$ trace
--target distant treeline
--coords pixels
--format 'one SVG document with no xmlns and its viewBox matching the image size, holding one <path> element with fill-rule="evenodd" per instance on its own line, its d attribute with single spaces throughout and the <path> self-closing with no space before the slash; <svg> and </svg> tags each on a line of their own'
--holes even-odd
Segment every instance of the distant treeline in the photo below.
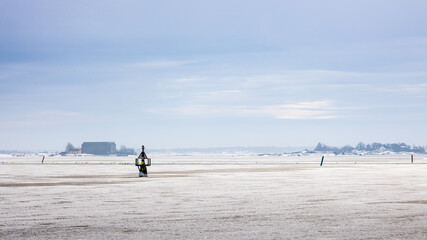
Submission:
<svg viewBox="0 0 427 240">
<path fill-rule="evenodd" d="M 322 152 L 347 153 L 351 153 L 355 151 L 381 152 L 387 151 L 394 152 L 404 152 L 421 153 L 425 153 L 426 151 L 425 147 L 419 146 L 411 146 L 404 143 L 397 143 L 385 144 L 379 143 L 365 144 L 361 142 L 356 145 L 355 147 L 348 145 L 340 148 L 336 147 L 331 147 L 321 143 L 319 143 L 313 151 Z"/>
<path fill-rule="evenodd" d="M 136 153 L 134 149 L 135 148 L 128 148 L 123 145 L 122 145 L 120 149 L 118 150 L 117 151 L 117 155 L 135 155 Z"/>
</svg>

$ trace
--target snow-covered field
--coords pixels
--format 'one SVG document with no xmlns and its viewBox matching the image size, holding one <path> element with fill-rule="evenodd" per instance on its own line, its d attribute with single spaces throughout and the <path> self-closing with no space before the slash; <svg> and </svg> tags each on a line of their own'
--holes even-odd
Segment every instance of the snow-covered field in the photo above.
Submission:
<svg viewBox="0 0 427 240">
<path fill-rule="evenodd" d="M 86 156 L 46 157 L 44 165 L 40 164 L 42 156 L 14 157 L 1 155 L 0 163 L 0 239 L 103 239 L 107 238 L 136 239 L 331 239 L 427 239 L 427 155 L 414 155 L 414 164 L 410 164 L 410 155 L 362 156 L 325 156 L 324 167 L 319 167 L 321 155 L 300 156 L 151 156 L 153 164 L 148 170 L 150 178 L 137 178 L 137 168 L 132 165 L 135 157 L 106 157 Z"/>
</svg>

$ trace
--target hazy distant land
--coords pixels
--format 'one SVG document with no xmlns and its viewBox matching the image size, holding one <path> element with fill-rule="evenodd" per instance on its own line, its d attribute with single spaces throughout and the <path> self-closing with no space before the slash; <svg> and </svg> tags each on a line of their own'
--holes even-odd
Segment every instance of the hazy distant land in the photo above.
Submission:
<svg viewBox="0 0 427 240">
<path fill-rule="evenodd" d="M 319 142 L 316 147 L 277 147 L 273 146 L 265 147 L 222 147 L 200 148 L 180 148 L 146 149 L 147 153 L 166 155 L 198 155 L 202 154 L 221 155 L 271 155 L 304 154 L 322 153 L 354 155 L 378 155 L 402 153 L 409 153 L 426 154 L 426 147 L 420 146 L 409 145 L 405 143 L 377 143 L 365 144 L 361 142 L 356 145 L 357 146 L 346 145 L 342 147 L 329 146 Z M 33 154 L 56 155 L 61 152 L 37 151 L 7 150 L 0 150 L 0 154 L 11 154 L 18 155 Z M 133 155 L 139 153 L 138 149 L 122 147 L 117 152 L 120 156 Z M 70 148 L 68 144 L 66 148 Z"/>
</svg>

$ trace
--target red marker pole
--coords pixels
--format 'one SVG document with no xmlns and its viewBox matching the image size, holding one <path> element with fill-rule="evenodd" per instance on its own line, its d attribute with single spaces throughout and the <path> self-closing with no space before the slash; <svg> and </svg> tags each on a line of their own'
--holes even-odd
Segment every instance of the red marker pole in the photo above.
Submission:
<svg viewBox="0 0 427 240">
<path fill-rule="evenodd" d="M 43 165 L 45 157 L 45 156 L 44 155 L 41 162 Z"/>
<path fill-rule="evenodd" d="M 411 155 L 411 163 L 413 163 L 413 155 Z"/>
</svg>

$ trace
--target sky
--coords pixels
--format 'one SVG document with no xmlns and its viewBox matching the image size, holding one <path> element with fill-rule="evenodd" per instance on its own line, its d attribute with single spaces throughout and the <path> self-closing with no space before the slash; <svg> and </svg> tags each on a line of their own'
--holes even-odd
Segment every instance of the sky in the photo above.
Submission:
<svg viewBox="0 0 427 240">
<path fill-rule="evenodd" d="M 133 0 L 109 1 L 0 0 L 0 150 L 39 150 L 62 151 L 69 142 L 79 147 L 83 141 L 114 141 L 119 146 L 155 148 L 290 146 L 314 147 L 318 142 L 338 146 L 377 142 L 386 143 L 402 142 L 427 146 L 427 2 L 423 0 L 375 0 L 345 1 L 341 0 L 263 1 L 241 0 L 229 1 L 163 0 L 149 1 Z"/>
</svg>

